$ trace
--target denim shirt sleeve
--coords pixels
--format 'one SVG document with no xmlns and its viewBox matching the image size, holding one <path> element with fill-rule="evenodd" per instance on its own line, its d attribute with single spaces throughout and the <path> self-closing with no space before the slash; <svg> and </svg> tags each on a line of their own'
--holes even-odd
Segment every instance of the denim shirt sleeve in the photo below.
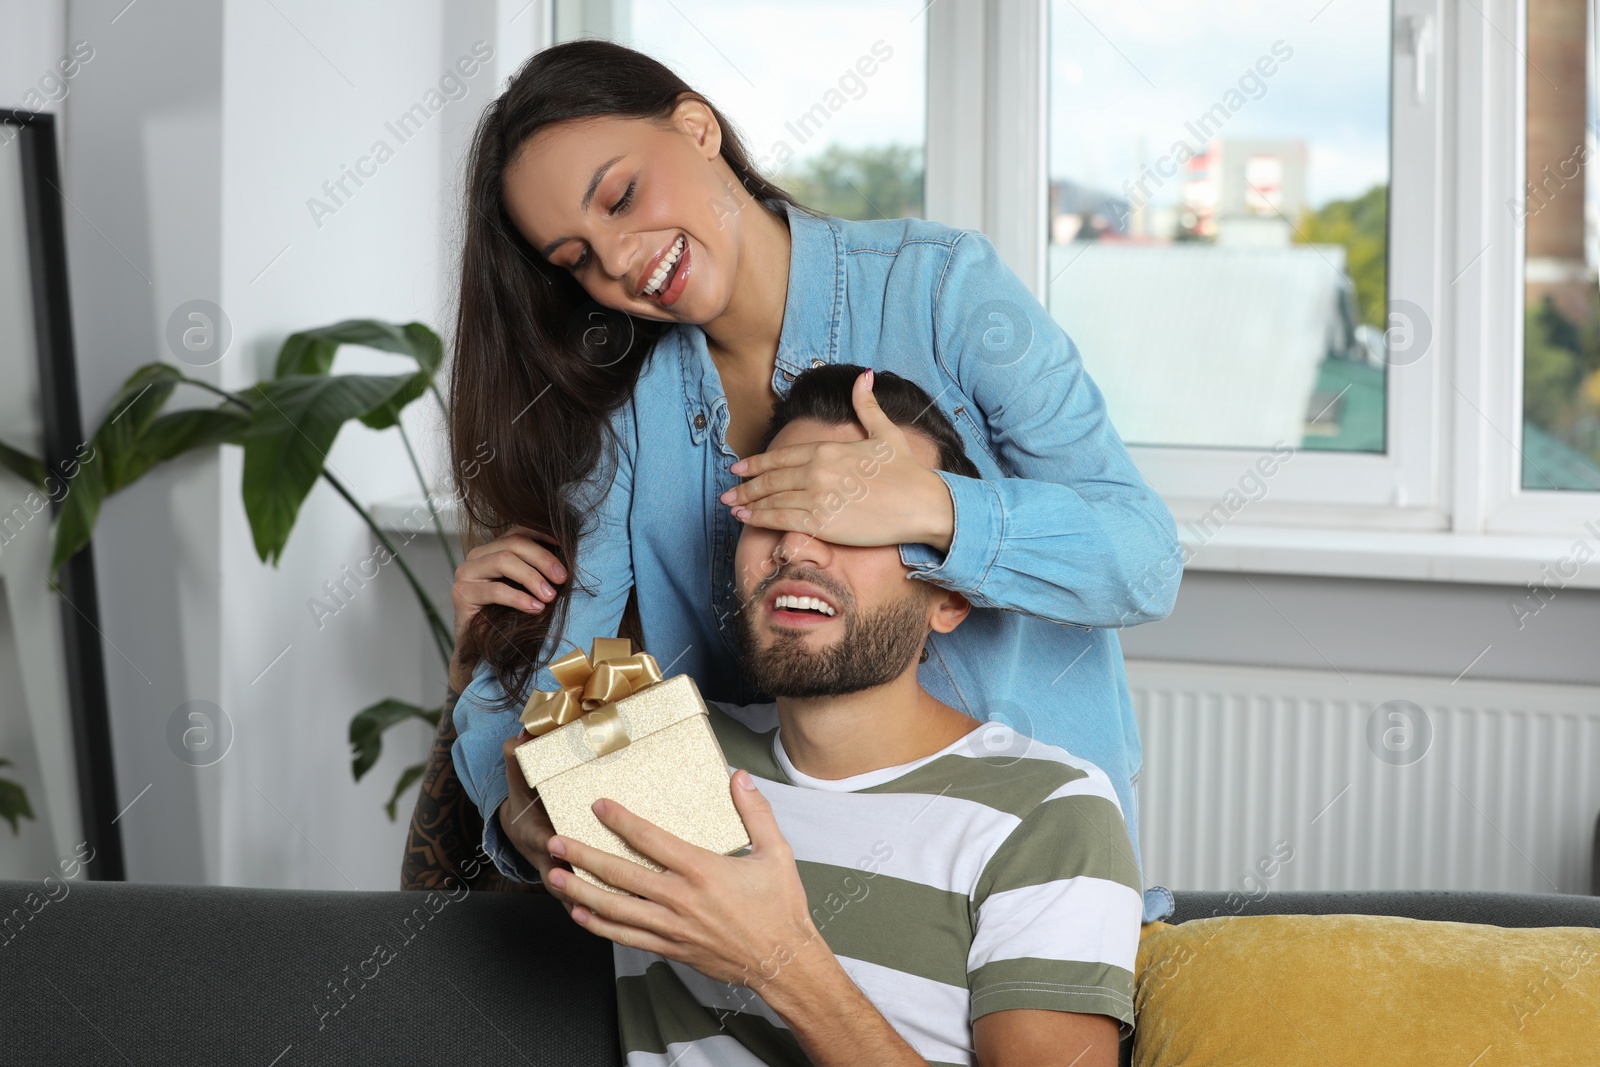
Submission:
<svg viewBox="0 0 1600 1067">
<path fill-rule="evenodd" d="M 918 577 L 962 592 L 977 606 L 1014 610 L 1066 624 L 1114 628 L 1157 620 L 1171 613 L 1183 565 L 1172 516 L 1160 497 L 1145 483 L 1108 418 L 1102 394 L 1082 366 L 1077 347 L 1000 258 L 986 236 L 968 230 L 956 241 L 934 298 L 935 356 L 983 417 L 974 423 L 987 426 L 989 442 L 1007 478 L 986 481 L 939 471 L 951 492 L 955 517 L 953 539 L 946 553 L 924 544 L 901 545 L 901 559 Z"/>
<path fill-rule="evenodd" d="M 539 660 L 542 665 L 533 679 L 534 688 L 549 691 L 560 687 L 546 665 L 575 646 L 588 650 L 593 637 L 616 635 L 633 581 L 631 546 L 628 518 L 631 509 L 634 436 L 629 404 L 622 407 L 613 422 L 618 438 L 616 473 L 593 509 L 576 502 L 580 514 L 594 514 L 597 522 L 579 538 L 564 628 L 559 634 L 553 630 Z M 453 719 L 458 735 L 451 752 L 459 780 L 483 816 L 483 849 L 503 874 L 515 881 L 537 881 L 536 872 L 505 838 L 495 813 L 508 794 L 503 743 L 518 732 L 524 695 L 511 707 L 496 708 L 505 693 L 487 662 L 480 662 L 471 681 L 456 704 Z M 593 494 L 599 477 L 591 477 L 588 491 Z M 609 475 L 609 464 L 603 462 L 599 470 Z"/>
</svg>

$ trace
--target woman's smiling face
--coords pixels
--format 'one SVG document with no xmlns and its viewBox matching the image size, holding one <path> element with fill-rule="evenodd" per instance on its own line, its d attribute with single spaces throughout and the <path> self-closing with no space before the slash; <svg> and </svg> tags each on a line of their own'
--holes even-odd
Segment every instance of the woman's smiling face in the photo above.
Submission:
<svg viewBox="0 0 1600 1067">
<path fill-rule="evenodd" d="M 685 99 L 666 123 L 611 117 L 569 121 L 546 128 L 528 140 L 513 158 L 504 175 L 504 200 L 509 215 L 523 236 L 555 266 L 569 271 L 597 302 L 642 318 L 703 324 L 719 316 L 728 305 L 738 267 L 740 206 L 751 202 L 720 155 L 721 131 L 709 109 L 697 100 Z"/>
</svg>

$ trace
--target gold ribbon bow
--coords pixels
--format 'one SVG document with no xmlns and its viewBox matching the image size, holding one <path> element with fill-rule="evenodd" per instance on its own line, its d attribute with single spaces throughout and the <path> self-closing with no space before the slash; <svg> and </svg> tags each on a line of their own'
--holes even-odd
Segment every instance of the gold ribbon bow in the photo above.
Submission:
<svg viewBox="0 0 1600 1067">
<path fill-rule="evenodd" d="M 550 664 L 550 671 L 563 688 L 555 691 L 534 691 L 519 719 L 534 738 L 587 715 L 591 745 L 599 756 L 625 745 L 629 739 L 613 703 L 664 680 L 657 660 L 648 652 L 633 653 L 629 637 L 594 638 L 589 656 L 579 647 Z"/>
</svg>

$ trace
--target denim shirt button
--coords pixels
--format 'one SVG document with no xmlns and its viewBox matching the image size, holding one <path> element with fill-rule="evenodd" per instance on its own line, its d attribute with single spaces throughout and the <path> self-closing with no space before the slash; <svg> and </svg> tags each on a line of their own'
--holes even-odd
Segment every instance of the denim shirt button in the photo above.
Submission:
<svg viewBox="0 0 1600 1067">
<path fill-rule="evenodd" d="M 822 359 L 818 358 L 811 361 L 812 368 L 824 366 L 826 361 Z"/>
<path fill-rule="evenodd" d="M 704 413 L 696 413 L 694 420 L 694 425 L 696 429 L 702 430 L 706 428 L 707 422 Z"/>
<path fill-rule="evenodd" d="M 793 382 L 796 376 L 793 372 L 786 370 L 782 371 L 783 378 L 787 381 Z"/>
</svg>

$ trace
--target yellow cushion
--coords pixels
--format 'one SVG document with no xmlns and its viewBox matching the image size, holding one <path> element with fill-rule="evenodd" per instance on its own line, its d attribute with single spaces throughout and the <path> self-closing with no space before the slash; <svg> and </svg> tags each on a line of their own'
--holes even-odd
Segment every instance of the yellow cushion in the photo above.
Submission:
<svg viewBox="0 0 1600 1067">
<path fill-rule="evenodd" d="M 1600 930 L 1577 928 L 1514 929 L 1379 916 L 1252 916 L 1202 919 L 1175 925 L 1156 923 L 1145 926 L 1137 959 L 1134 1067 L 1301 1067 L 1440 1064 L 1455 1067 L 1600 1064 Z"/>
</svg>

